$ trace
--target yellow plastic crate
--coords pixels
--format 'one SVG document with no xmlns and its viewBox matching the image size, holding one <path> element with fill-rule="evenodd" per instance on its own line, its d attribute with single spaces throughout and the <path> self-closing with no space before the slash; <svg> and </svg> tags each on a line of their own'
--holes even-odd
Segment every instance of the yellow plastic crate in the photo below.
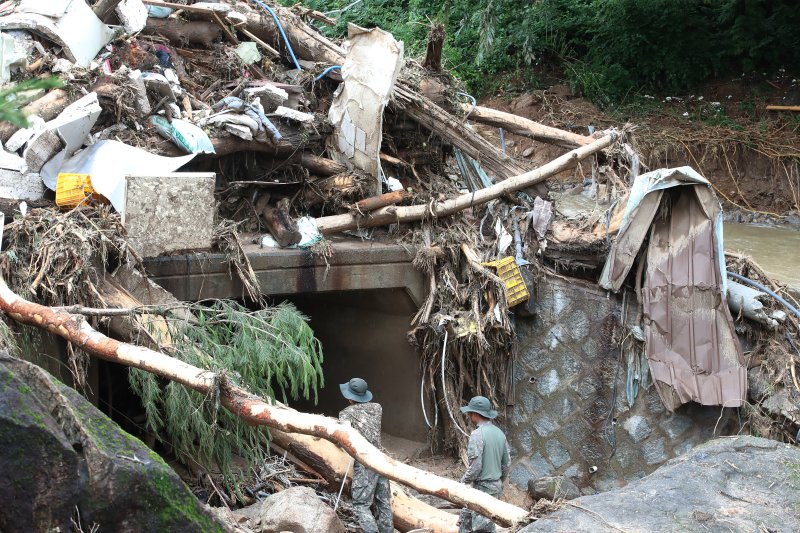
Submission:
<svg viewBox="0 0 800 533">
<path fill-rule="evenodd" d="M 505 290 L 506 297 L 509 308 L 526 301 L 530 298 L 530 295 L 514 257 L 509 256 L 501 259 L 483 264 L 490 267 L 496 268 L 498 276 L 503 281 Z"/>
<path fill-rule="evenodd" d="M 77 206 L 89 196 L 95 193 L 91 183 L 90 175 L 86 174 L 82 174 L 60 173 L 57 178 L 56 197 L 55 201 L 58 206 L 64 208 L 73 208 Z"/>
</svg>

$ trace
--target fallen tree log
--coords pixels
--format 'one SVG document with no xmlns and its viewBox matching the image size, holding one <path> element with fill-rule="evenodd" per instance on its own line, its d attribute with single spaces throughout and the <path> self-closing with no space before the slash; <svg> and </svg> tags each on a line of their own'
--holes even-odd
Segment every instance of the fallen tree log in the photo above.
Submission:
<svg viewBox="0 0 800 533">
<path fill-rule="evenodd" d="M 348 171 L 347 166 L 339 162 L 319 156 L 313 154 L 308 152 L 303 152 L 300 158 L 300 162 L 303 167 L 309 170 L 311 174 L 322 176 L 331 176 Z"/>
<path fill-rule="evenodd" d="M 21 111 L 27 116 L 34 115 L 38 116 L 46 121 L 50 120 L 54 118 L 63 111 L 70 102 L 67 92 L 61 89 L 54 89 L 43 96 L 23 107 Z M 2 122 L 0 125 L 0 139 L 4 144 L 19 128 L 8 122 Z"/>
<path fill-rule="evenodd" d="M 469 120 L 503 129 L 509 132 L 531 138 L 538 141 L 571 147 L 584 146 L 592 143 L 595 139 L 591 137 L 580 135 L 553 127 L 547 126 L 517 115 L 481 106 L 473 106 L 469 104 L 463 104 L 462 108 L 468 115 Z"/>
<path fill-rule="evenodd" d="M 297 244 L 301 241 L 302 235 L 295 220 L 291 216 L 289 210 L 289 199 L 283 199 L 275 206 L 267 206 L 263 211 L 263 219 L 268 230 L 278 244 L 282 247 L 288 247 L 292 245 Z"/>
<path fill-rule="evenodd" d="M 426 217 L 444 217 L 465 209 L 479 205 L 500 197 L 508 193 L 532 186 L 564 170 L 572 167 L 585 158 L 611 145 L 617 138 L 616 131 L 610 131 L 590 144 L 576 149 L 565 154 L 538 169 L 519 175 L 472 193 L 467 193 L 451 199 L 430 204 L 407 206 L 390 206 L 375 211 L 365 218 L 352 214 L 333 215 L 316 219 L 316 223 L 320 232 L 324 234 L 330 234 L 348 230 L 386 225 L 420 220 Z"/>
<path fill-rule="evenodd" d="M 36 304 L 20 297 L 9 288 L 4 279 L 0 276 L 0 309 L 17 322 L 42 328 L 80 347 L 88 353 L 105 360 L 144 370 L 188 387 L 203 394 L 218 394 L 220 405 L 250 424 L 267 426 L 289 433 L 299 433 L 323 438 L 339 445 L 343 450 L 369 468 L 392 480 L 398 481 L 426 494 L 432 494 L 458 505 L 465 506 L 503 525 L 512 525 L 524 521 L 528 514 L 525 510 L 455 481 L 440 477 L 394 460 L 369 443 L 357 430 L 332 418 L 300 412 L 273 401 L 261 399 L 232 383 L 227 376 L 193 366 L 160 352 L 111 339 L 96 330 L 82 317 Z"/>
<path fill-rule="evenodd" d="M 397 204 L 411 197 L 411 194 L 407 191 L 403 190 L 399 190 L 376 196 L 366 198 L 353 204 L 352 209 L 355 213 L 367 213 L 385 207 Z"/>
<path fill-rule="evenodd" d="M 352 476 L 352 471 L 347 470 L 350 466 L 350 457 L 333 443 L 320 438 L 272 430 L 271 434 L 274 442 L 310 467 L 333 487 L 339 487 L 345 476 Z M 397 483 L 391 482 L 393 518 L 395 527 L 401 531 L 406 531 L 422 528 L 430 529 L 435 533 L 454 533 L 458 532 L 457 516 L 429 505 L 411 496 Z"/>
<path fill-rule="evenodd" d="M 143 30 L 143 34 L 155 35 L 159 35 L 168 39 L 173 45 L 184 45 L 189 44 L 206 48 L 210 48 L 214 42 L 220 40 L 222 31 L 218 24 L 208 21 L 199 20 L 195 21 L 183 21 L 179 19 L 160 19 L 149 17 Z"/>
</svg>

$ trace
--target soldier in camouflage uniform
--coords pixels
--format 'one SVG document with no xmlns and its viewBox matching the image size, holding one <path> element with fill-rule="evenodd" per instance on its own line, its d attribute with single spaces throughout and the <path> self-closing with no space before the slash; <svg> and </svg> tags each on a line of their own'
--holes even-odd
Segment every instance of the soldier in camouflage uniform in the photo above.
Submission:
<svg viewBox="0 0 800 533">
<path fill-rule="evenodd" d="M 470 435 L 467 452 L 469 465 L 461 481 L 495 497 L 499 497 L 509 470 L 510 456 L 508 444 L 504 433 L 491 422 L 498 414 L 491 407 L 489 400 L 481 395 L 471 399 L 468 405 L 460 408 L 463 413 L 467 414 L 476 428 Z M 467 509 L 463 509 L 459 519 L 459 533 L 495 533 L 495 524 L 487 518 Z"/>
<path fill-rule="evenodd" d="M 359 525 L 364 533 L 394 533 L 390 487 L 387 479 L 355 461 L 352 485 L 352 500 Z M 368 389 L 367 383 L 362 378 L 353 378 L 347 383 L 339 385 L 343 395 L 351 404 L 340 412 L 339 419 L 348 422 L 355 428 L 373 445 L 380 448 L 382 409 L 380 404 L 371 402 L 372 394 Z M 374 515 L 372 508 L 374 504 Z"/>
</svg>

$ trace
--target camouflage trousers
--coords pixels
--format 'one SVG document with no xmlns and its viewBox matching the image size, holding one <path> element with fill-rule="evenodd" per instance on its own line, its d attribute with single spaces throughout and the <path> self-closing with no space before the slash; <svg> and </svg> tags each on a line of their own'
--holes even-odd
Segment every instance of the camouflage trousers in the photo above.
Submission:
<svg viewBox="0 0 800 533">
<path fill-rule="evenodd" d="M 364 533 L 394 533 L 391 503 L 391 495 L 389 481 L 384 477 L 356 462 L 354 466 L 354 471 L 352 485 L 352 501 L 358 524 Z M 374 515 L 372 510 L 374 506 Z"/>
<path fill-rule="evenodd" d="M 493 533 L 496 531 L 494 523 L 489 519 L 473 511 L 467 509 L 463 509 L 460 514 L 459 521 L 459 533 Z M 503 483 L 500 479 L 495 481 L 480 481 L 473 484 L 473 487 L 494 497 L 498 497 L 502 491 Z"/>
</svg>

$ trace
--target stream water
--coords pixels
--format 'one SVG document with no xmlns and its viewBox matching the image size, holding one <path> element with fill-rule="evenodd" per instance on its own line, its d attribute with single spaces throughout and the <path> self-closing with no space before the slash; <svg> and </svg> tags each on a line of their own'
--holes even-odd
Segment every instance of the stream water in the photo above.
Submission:
<svg viewBox="0 0 800 533">
<path fill-rule="evenodd" d="M 800 231 L 794 229 L 727 223 L 724 226 L 724 245 L 726 250 L 742 252 L 752 257 L 766 272 L 780 281 L 788 284 L 795 288 L 800 288 Z"/>
</svg>

